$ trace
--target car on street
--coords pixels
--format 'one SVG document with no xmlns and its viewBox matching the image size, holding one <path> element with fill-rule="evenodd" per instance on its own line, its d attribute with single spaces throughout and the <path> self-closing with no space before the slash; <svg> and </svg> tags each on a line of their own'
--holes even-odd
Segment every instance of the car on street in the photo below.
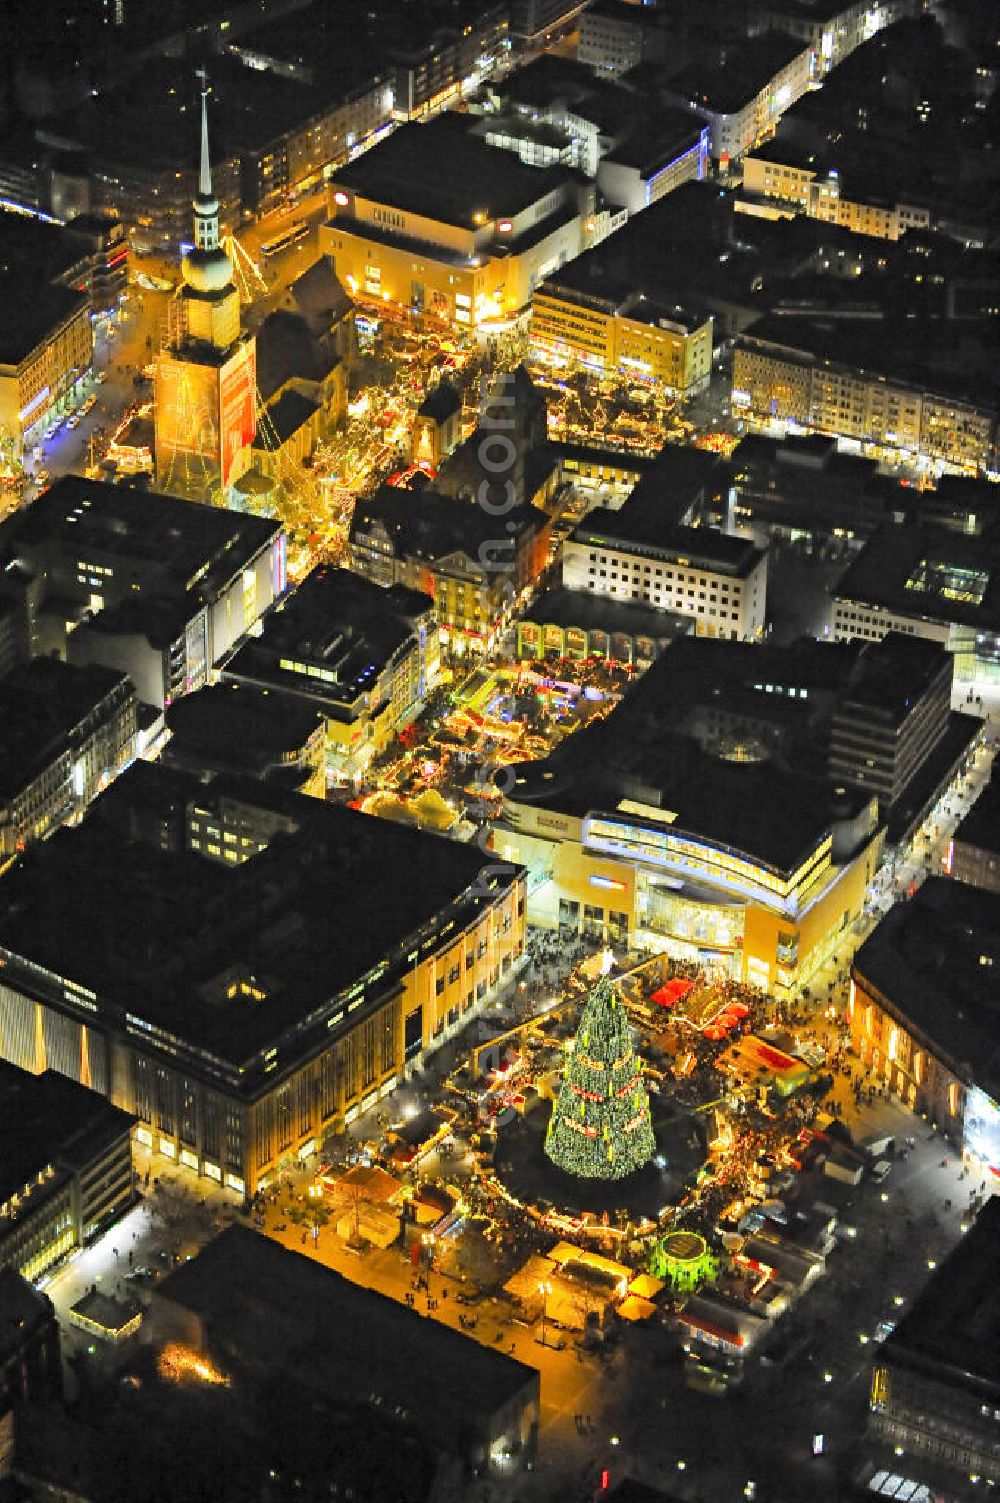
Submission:
<svg viewBox="0 0 1000 1503">
<path fill-rule="evenodd" d="M 68 418 L 67 425 L 70 429 L 74 429 L 79 426 L 81 419 L 80 413 L 74 413 Z"/>
</svg>

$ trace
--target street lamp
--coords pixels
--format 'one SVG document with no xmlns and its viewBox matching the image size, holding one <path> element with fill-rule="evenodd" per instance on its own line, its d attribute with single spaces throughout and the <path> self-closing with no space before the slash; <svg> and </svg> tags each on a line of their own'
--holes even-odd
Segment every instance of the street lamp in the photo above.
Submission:
<svg viewBox="0 0 1000 1503">
<path fill-rule="evenodd" d="M 541 1295 L 542 1302 L 541 1309 L 541 1329 L 540 1344 L 547 1346 L 546 1337 L 547 1297 L 551 1293 L 552 1287 L 550 1282 L 539 1282 L 538 1288 Z"/>
</svg>

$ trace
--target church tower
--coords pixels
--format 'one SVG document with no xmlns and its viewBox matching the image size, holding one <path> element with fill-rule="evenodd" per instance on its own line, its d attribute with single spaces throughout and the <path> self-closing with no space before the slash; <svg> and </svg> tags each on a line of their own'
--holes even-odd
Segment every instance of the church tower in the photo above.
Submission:
<svg viewBox="0 0 1000 1503">
<path fill-rule="evenodd" d="M 222 500 L 229 486 L 250 468 L 251 447 L 256 430 L 256 351 L 254 337 L 242 330 L 240 301 L 231 263 L 219 240 L 219 203 L 213 191 L 209 148 L 207 75 L 202 70 L 200 167 L 197 192 L 193 200 L 194 244 L 182 261 L 182 282 L 169 307 L 166 339 L 157 361 L 155 419 L 156 473 L 158 487 L 204 500 Z"/>
</svg>

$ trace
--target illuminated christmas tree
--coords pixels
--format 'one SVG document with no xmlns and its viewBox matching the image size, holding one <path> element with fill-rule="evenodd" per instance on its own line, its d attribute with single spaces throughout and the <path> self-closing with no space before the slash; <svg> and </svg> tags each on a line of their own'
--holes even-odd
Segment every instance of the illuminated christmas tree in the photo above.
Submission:
<svg viewBox="0 0 1000 1503">
<path fill-rule="evenodd" d="M 609 979 L 604 974 L 594 988 L 585 1005 L 576 1037 L 567 1061 L 563 1083 L 550 1120 L 545 1143 L 546 1154 L 560 1168 L 581 1178 L 620 1179 L 642 1167 L 655 1151 L 648 1097 L 625 1011 Z"/>
</svg>

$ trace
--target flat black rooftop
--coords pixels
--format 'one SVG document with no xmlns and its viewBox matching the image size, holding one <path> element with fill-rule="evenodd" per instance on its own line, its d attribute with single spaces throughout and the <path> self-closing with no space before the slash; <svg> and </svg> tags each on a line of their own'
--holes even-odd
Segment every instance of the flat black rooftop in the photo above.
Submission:
<svg viewBox="0 0 1000 1503">
<path fill-rule="evenodd" d="M 835 599 L 880 606 L 888 610 L 932 621 L 955 623 L 982 630 L 1000 631 L 1000 528 L 989 529 L 977 536 L 920 522 L 888 523 L 871 537 L 831 591 Z"/>
<path fill-rule="evenodd" d="M 198 165 L 200 89 L 189 57 L 145 57 L 141 68 L 75 106 L 57 125 L 60 137 L 89 149 L 104 162 L 124 163 L 149 170 L 192 170 Z M 209 108 L 213 168 L 250 151 L 258 151 L 330 111 L 339 98 L 348 98 L 373 82 L 371 66 L 351 67 L 345 45 L 340 51 L 348 66 L 315 82 L 287 77 L 273 71 L 250 68 L 221 52 L 213 54 Z"/>
<path fill-rule="evenodd" d="M 735 114 L 758 95 L 778 73 L 803 52 L 804 44 L 777 31 L 740 41 L 738 50 L 727 64 L 707 61 L 693 63 L 668 80 L 669 91 L 687 100 L 694 106 L 702 106 L 716 113 Z"/>
<path fill-rule="evenodd" d="M 933 1274 L 915 1302 L 883 1345 L 882 1351 L 889 1362 L 916 1368 L 934 1380 L 989 1397 L 994 1405 L 1000 1392 L 1000 1197 L 990 1196 L 970 1230 Z"/>
<path fill-rule="evenodd" d="M 853 972 L 863 982 L 870 982 L 894 1010 L 926 1036 L 968 1080 L 976 1080 L 996 1097 L 1000 1074 L 1000 996 L 996 979 L 1000 965 L 1000 897 L 945 878 L 929 878 L 910 901 L 893 906 L 854 956 Z"/>
<path fill-rule="evenodd" d="M 0 1204 L 19 1191 L 50 1163 L 61 1169 L 85 1165 L 130 1130 L 134 1119 L 101 1095 L 49 1068 L 37 1076 L 0 1060 L 0 1141 L 4 1145 L 0 1161 Z"/>
<path fill-rule="evenodd" d="M 446 113 L 423 125 L 407 124 L 345 168 L 336 171 L 331 184 L 366 199 L 466 229 L 474 229 L 477 212 L 489 220 L 514 217 L 559 187 L 574 180 L 571 173 L 562 167 L 536 168 L 523 164 L 515 154 L 491 146 L 470 131 L 466 118 Z M 356 222 L 344 215 L 345 228 Z M 366 233 L 364 225 L 358 221 L 358 233 Z"/>
<path fill-rule="evenodd" d="M 54 1311 L 49 1297 L 11 1267 L 0 1268 L 0 1370 L 9 1359 L 24 1350 L 25 1345 L 30 1345 L 32 1335 L 35 1329 L 54 1320 Z M 0 1201 L 5 1197 L 0 1189 Z"/>
<path fill-rule="evenodd" d="M 41 345 L 54 336 L 70 318 L 89 308 L 88 295 L 57 284 L 44 282 L 26 270 L 4 272 L 0 267 L 0 297 L 5 311 L 0 326 L 0 364 L 16 366 Z"/>
<path fill-rule="evenodd" d="M 28 787 L 45 769 L 51 767 L 72 743 L 70 738 L 85 719 L 120 686 L 123 696 L 132 683 L 122 671 L 97 665 L 77 666 L 52 658 L 36 658 L 13 668 L 0 682 L 0 798 L 12 798 Z"/>
<path fill-rule="evenodd" d="M 1000 854 L 1000 776 L 992 778 L 975 803 L 959 824 L 954 835 L 955 841 L 991 852 Z"/>
<path fill-rule="evenodd" d="M 166 721 L 171 734 L 169 753 L 172 761 L 206 757 L 221 769 L 250 772 L 258 761 L 269 763 L 274 759 L 297 753 L 324 722 L 320 709 L 249 685 L 225 682 L 177 698 L 167 709 Z"/>
<path fill-rule="evenodd" d="M 334 1001 L 419 933 L 431 933 L 443 910 L 460 903 L 471 921 L 496 884 L 491 877 L 471 894 L 490 853 L 315 799 L 219 776 L 209 785 L 150 763 L 137 762 L 94 803 L 81 826 L 63 830 L 24 857 L 4 878 L 6 905 L 0 917 L 0 945 L 7 955 L 6 983 L 27 990 L 35 983 L 22 961 L 90 989 L 109 1025 L 155 1043 L 163 1034 L 240 1067 Z M 173 843 L 164 849 L 161 832 L 174 827 L 183 841 L 190 810 L 197 808 L 211 819 L 235 803 L 279 827 L 264 851 L 233 865 Z M 247 1002 L 232 984 L 250 980 L 265 996 Z M 126 1015 L 138 1015 L 145 1023 L 128 1025 Z M 394 989 L 386 980 L 378 995 Z"/>
<path fill-rule="evenodd" d="M 490 87 L 498 96 L 518 104 L 545 108 L 563 98 L 580 99 L 591 93 L 595 87 L 595 76 L 589 66 L 575 59 L 544 52 L 538 57 L 508 75 L 505 79 L 492 82 Z M 616 85 L 610 85 L 626 99 L 628 94 Z"/>
<path fill-rule="evenodd" d="M 156 1299 L 189 1309 L 206 1324 L 211 1341 L 251 1366 L 257 1358 L 266 1372 L 282 1371 L 329 1400 L 374 1400 L 388 1413 L 406 1419 L 442 1451 L 452 1450 L 465 1418 L 479 1429 L 510 1403 L 537 1396 L 539 1377 L 537 1370 L 349 1279 L 245 1227 L 232 1225 L 157 1286 Z M 462 1392 L 456 1405 L 456 1381 Z"/>
<path fill-rule="evenodd" d="M 810 365 L 821 361 L 883 378 L 888 382 L 967 402 L 978 408 L 996 408 L 1000 396 L 1000 384 L 993 358 L 995 330 L 990 322 L 963 319 L 961 331 L 942 320 L 919 317 L 912 319 L 881 315 L 868 320 L 829 318 L 822 311 L 815 314 L 765 314 L 740 336 L 740 343 L 749 348 L 764 345 Z"/>
<path fill-rule="evenodd" d="M 323 701 L 352 705 L 373 693 L 381 674 L 414 636 L 417 621 L 433 610 L 432 597 L 397 585 L 387 590 L 347 569 L 319 566 L 265 617 L 263 635 L 247 642 L 226 665 L 226 676 L 265 684 Z"/>
<path fill-rule="evenodd" d="M 641 128 L 630 133 L 625 140 L 611 149 L 603 159 L 651 173 L 691 149 L 698 141 L 705 126 L 701 119 L 684 110 L 664 109 L 651 115 Z M 626 0 L 615 0 L 615 9 L 641 14 L 645 11 Z M 592 6 L 588 14 L 593 14 L 596 8 Z"/>
<path fill-rule="evenodd" d="M 86 235 L 92 216 L 78 216 L 71 227 L 8 211 L 0 211 L 0 279 L 9 276 L 30 279 L 33 292 L 38 284 L 60 278 L 76 268 L 89 256 L 90 248 Z"/>
<path fill-rule="evenodd" d="M 629 501 L 620 509 L 596 508 L 571 533 L 573 541 L 583 546 L 635 548 L 645 553 L 696 569 L 702 568 L 744 579 L 764 556 L 764 551 L 751 541 L 726 535 L 711 528 L 680 525 L 669 520 L 669 513 L 664 505 L 645 504 L 632 506 Z"/>
<path fill-rule="evenodd" d="M 802 642 L 779 648 L 685 636 L 674 642 L 627 693 L 611 715 L 570 737 L 542 762 L 518 764 L 511 799 L 581 817 L 595 811 L 614 818 L 622 803 L 639 804 L 647 810 L 622 809 L 619 818 L 663 825 L 751 857 L 781 875 L 793 872 L 831 829 L 835 820 L 858 815 L 869 797 L 849 789 L 836 792 L 826 773 L 825 755 L 782 757 L 779 749 L 756 760 L 736 760 L 705 750 L 684 722 L 704 706 L 745 707 L 750 721 L 771 723 L 778 738 L 790 719 L 799 732 L 812 713 L 811 703 L 783 693 L 765 693 L 765 685 L 819 685 L 834 694 L 842 684 L 858 651 L 849 647 L 831 653 L 829 644 Z"/>
<path fill-rule="evenodd" d="M 355 505 L 350 536 L 369 531 L 379 524 L 384 528 L 397 556 L 413 556 L 435 561 L 459 550 L 478 562 L 480 547 L 487 544 L 497 545 L 498 531 L 514 539 L 526 532 L 538 531 L 548 520 L 544 513 L 529 504 L 520 505 L 505 513 L 503 528 L 498 530 L 496 518 L 466 500 L 451 497 L 429 487 L 416 491 L 383 485 L 370 498 L 359 497 Z"/>
<path fill-rule="evenodd" d="M 153 565 L 176 583 L 177 591 L 211 599 L 214 587 L 224 585 L 282 531 L 281 523 L 124 485 L 116 485 L 71 475 L 62 477 L 29 506 L 11 515 L 0 526 L 0 570 L 23 562 L 26 549 L 59 550 L 64 558 L 89 561 L 115 555 Z"/>
<path fill-rule="evenodd" d="M 456 388 L 446 379 L 442 379 L 429 391 L 418 409 L 418 415 L 429 419 L 437 423 L 443 423 L 462 408 L 462 397 Z"/>
<path fill-rule="evenodd" d="M 657 640 L 668 639 L 690 632 L 692 625 L 690 618 L 636 602 L 621 600 L 587 590 L 558 589 L 548 590 L 536 597 L 521 619 L 534 623 L 626 634 L 635 637 L 650 637 Z"/>
<path fill-rule="evenodd" d="M 952 656 L 941 643 L 891 630 L 881 641 L 867 643 L 862 650 L 846 696 L 851 705 L 866 706 L 876 713 L 901 719 L 920 695 L 946 670 L 950 679 L 953 662 Z"/>
<path fill-rule="evenodd" d="M 753 290 L 759 277 L 798 267 L 818 238 L 818 231 L 831 229 L 803 216 L 776 226 L 765 220 L 741 216 L 738 238 L 734 236 L 731 200 L 721 197 L 712 183 L 689 181 L 659 199 L 598 245 L 552 272 L 543 285 L 619 304 L 639 291 L 668 307 L 680 302 L 686 308 L 714 311 L 737 304 L 750 310 L 760 305 L 760 295 Z"/>
</svg>

